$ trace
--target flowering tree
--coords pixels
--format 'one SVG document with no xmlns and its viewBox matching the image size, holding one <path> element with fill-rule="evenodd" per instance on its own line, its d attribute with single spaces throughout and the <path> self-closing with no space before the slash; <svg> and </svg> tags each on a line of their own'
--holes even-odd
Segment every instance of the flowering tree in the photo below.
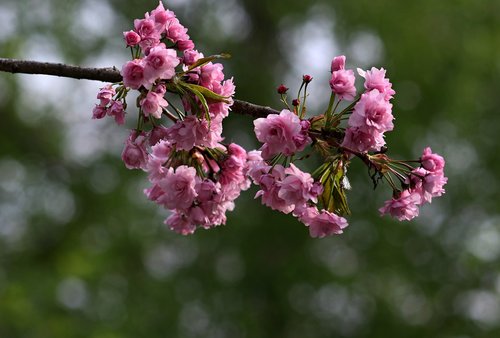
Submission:
<svg viewBox="0 0 500 338">
<path fill-rule="evenodd" d="M 110 116 L 120 125 L 124 124 L 128 108 L 127 95 L 132 91 L 138 92 L 135 130 L 131 130 L 122 153 L 122 160 L 127 168 L 146 170 L 151 186 L 144 191 L 148 199 L 172 212 L 165 222 L 171 229 L 182 234 L 190 234 L 200 227 L 208 229 L 226 223 L 226 212 L 233 210 L 237 197 L 254 182 L 260 189 L 256 194 L 266 206 L 297 218 L 307 226 L 312 237 L 322 237 L 341 233 L 348 223 L 344 216 L 351 215 L 345 191 L 349 189 L 347 170 L 353 160 L 358 160 L 367 167 L 371 181 L 375 187 L 383 180 L 392 190 L 392 197 L 379 209 L 381 214 L 389 214 L 399 220 L 410 220 L 418 215 L 420 206 L 443 194 L 447 179 L 444 175 L 444 159 L 427 147 L 418 160 L 395 160 L 388 156 L 383 133 L 394 130 L 391 100 L 395 94 L 384 68 L 356 71 L 364 79 L 363 92 L 357 95 L 354 70 L 346 69 L 346 56 L 334 57 L 331 64 L 331 96 L 326 110 L 311 116 L 307 110 L 308 84 L 314 79 L 304 74 L 298 94 L 289 100 L 284 84 L 276 89 L 285 108 L 280 111 L 234 100 L 235 88 L 232 78 L 227 80 L 217 59 L 229 57 L 225 53 L 206 57 L 196 49 L 185 28 L 172 11 L 165 9 L 160 1 L 157 8 L 134 21 L 134 29 L 123 33 L 133 59 L 124 64 L 120 72 L 113 69 L 84 69 L 3 59 L 0 63 L 3 71 L 41 73 L 109 81 L 97 94 L 98 102 L 92 111 L 94 120 Z M 222 135 L 222 121 L 232 111 L 253 115 L 256 138 L 264 145 L 258 150 L 246 150 L 234 143 L 226 144 Z M 321 164 L 314 172 L 308 173 L 299 168 L 301 163 L 314 155 L 321 157 Z"/>
</svg>

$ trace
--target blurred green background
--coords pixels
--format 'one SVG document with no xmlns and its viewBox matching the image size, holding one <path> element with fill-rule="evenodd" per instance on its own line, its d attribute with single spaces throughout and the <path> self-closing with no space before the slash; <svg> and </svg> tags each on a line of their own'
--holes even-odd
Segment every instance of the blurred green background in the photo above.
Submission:
<svg viewBox="0 0 500 338">
<path fill-rule="evenodd" d="M 162 223 L 167 214 L 145 199 L 141 191 L 148 185 L 144 173 L 126 170 L 119 158 L 127 132 L 109 120 L 90 120 L 96 93 L 102 83 L 44 76 L 0 74 L 0 337 L 232 337 L 500 337 L 500 211 L 498 142 L 500 133 L 500 0 L 344 1 L 173 0 L 166 3 L 186 25 L 199 50 L 207 55 L 228 51 L 234 57 L 224 62 L 226 75 L 235 77 L 237 98 L 279 108 L 275 87 L 283 82 L 295 92 L 303 74 L 313 75 L 309 111 L 322 111 L 328 97 L 329 66 L 333 55 L 346 54 L 350 68 L 385 67 L 397 93 L 394 102 L 396 129 L 386 137 L 392 156 L 402 158 L 417 158 L 426 144 L 447 158 L 448 194 L 423 208 L 417 221 L 401 223 L 378 216 L 377 209 L 391 193 L 386 185 L 373 191 L 365 169 L 358 161 L 351 164 L 350 225 L 342 236 L 318 240 L 309 238 L 306 228 L 291 217 L 273 212 L 253 199 L 255 188 L 243 193 L 225 226 L 183 237 L 167 230 Z M 141 0 L 0 0 L 0 57 L 22 58 L 90 66 L 120 66 L 130 56 L 122 41 L 122 31 L 132 29 L 132 20 L 157 6 L 157 2 Z M 234 116 L 225 121 L 225 137 L 251 148 L 256 147 L 250 117 Z"/>
</svg>

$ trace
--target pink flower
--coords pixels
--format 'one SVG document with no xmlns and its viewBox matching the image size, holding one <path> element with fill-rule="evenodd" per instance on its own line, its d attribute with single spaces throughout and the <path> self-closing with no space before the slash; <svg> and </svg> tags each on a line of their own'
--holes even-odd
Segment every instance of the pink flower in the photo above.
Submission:
<svg viewBox="0 0 500 338">
<path fill-rule="evenodd" d="M 230 155 L 222 164 L 222 172 L 219 180 L 222 185 L 227 185 L 232 182 L 242 182 L 245 178 L 243 172 L 244 164 L 245 166 L 245 161 L 238 157 L 234 155 Z"/>
<path fill-rule="evenodd" d="M 170 156 L 173 147 L 171 143 L 167 140 L 161 140 L 152 147 L 152 151 L 148 158 L 147 165 L 148 178 L 152 183 L 156 183 L 167 176 L 168 168 L 164 166 Z"/>
<path fill-rule="evenodd" d="M 222 170 L 219 179 L 226 199 L 233 200 L 238 197 L 241 191 L 249 188 L 251 182 L 247 179 L 246 174 L 248 169 L 247 164 L 247 153 L 242 147 L 232 142 L 228 147 L 228 153 L 229 157 L 224 160 L 221 165 Z"/>
<path fill-rule="evenodd" d="M 134 22 L 134 26 L 135 30 L 142 40 L 148 40 L 146 39 L 155 40 L 159 40 L 160 38 L 160 34 L 156 29 L 155 21 L 153 19 L 149 18 L 144 18 L 146 19 L 135 19 Z"/>
<path fill-rule="evenodd" d="M 144 76 L 144 64 L 142 59 L 135 59 L 124 64 L 122 68 L 121 74 L 123 78 L 123 82 L 125 86 L 133 89 L 137 89 L 143 85 L 145 81 Z"/>
<path fill-rule="evenodd" d="M 343 55 L 339 55 L 341 56 L 337 56 L 332 60 L 331 67 L 331 73 L 333 73 L 335 71 L 341 70 L 345 69 L 345 65 L 346 57 Z"/>
<path fill-rule="evenodd" d="M 384 68 L 378 69 L 372 66 L 371 70 L 366 71 L 366 72 L 358 68 L 358 74 L 365 79 L 364 88 L 365 86 L 366 91 L 370 91 L 376 89 L 384 95 L 385 100 L 390 100 L 396 92 L 392 89 L 392 85 L 389 81 L 389 79 L 385 78 L 386 71 Z"/>
<path fill-rule="evenodd" d="M 113 88 L 111 84 L 108 85 L 100 89 L 97 95 L 97 99 L 101 100 L 100 101 L 99 106 L 104 107 L 111 103 L 113 97 L 116 93 L 114 88 Z"/>
<path fill-rule="evenodd" d="M 193 64 L 199 59 L 203 57 L 203 54 L 202 54 L 195 50 L 184 50 L 184 52 L 183 63 L 188 66 L 192 65 Z"/>
<path fill-rule="evenodd" d="M 233 103 L 232 97 L 235 92 L 235 87 L 232 77 L 222 83 L 222 85 L 215 82 L 212 83 L 212 90 L 216 93 L 222 96 L 227 98 L 227 102 L 221 102 L 209 103 L 209 107 L 211 114 L 222 117 L 223 118 L 227 117 L 229 113 L 230 107 Z"/>
<path fill-rule="evenodd" d="M 262 162 L 263 160 L 262 155 L 261 157 L 261 152 L 257 150 L 252 150 L 247 153 L 247 157 L 248 161 L 253 162 Z"/>
<path fill-rule="evenodd" d="M 144 73 L 144 77 L 148 83 L 153 83 L 157 79 L 170 79 L 174 77 L 175 73 L 175 68 L 180 62 L 177 56 L 176 51 L 172 49 L 168 49 L 161 45 L 159 45 L 150 49 L 148 56 L 145 59 Z"/>
<path fill-rule="evenodd" d="M 340 100 L 344 100 L 351 101 L 353 100 L 356 94 L 356 89 L 354 84 L 355 82 L 355 77 L 352 70 L 339 69 L 341 70 L 333 71 L 330 81 L 330 86 L 333 92 L 337 95 Z"/>
<path fill-rule="evenodd" d="M 299 169 L 292 163 L 289 168 L 284 169 L 287 176 L 279 183 L 280 190 L 279 188 L 278 196 L 284 200 L 289 204 L 297 205 L 306 203 L 310 199 L 315 199 L 315 196 L 311 192 L 313 185 L 314 181 L 309 173 L 305 173 Z"/>
<path fill-rule="evenodd" d="M 144 191 L 143 191 L 147 198 L 150 200 L 158 203 L 158 202 L 165 193 L 157 184 L 156 184 L 151 187 L 152 188 L 144 189 Z"/>
<path fill-rule="evenodd" d="M 162 125 L 158 125 L 160 126 L 155 126 L 151 131 L 149 137 L 149 146 L 153 146 L 159 142 L 159 141 L 164 139 L 168 137 L 168 129 Z"/>
<path fill-rule="evenodd" d="M 278 164 L 271 169 L 271 172 L 262 175 L 257 183 L 259 184 L 261 188 L 255 196 L 255 198 L 262 197 L 261 200 L 264 205 L 266 205 L 272 209 L 280 211 L 286 214 L 291 213 L 294 209 L 294 205 L 290 205 L 287 201 L 280 197 L 279 196 L 280 187 L 279 186 L 280 182 L 284 179 L 285 175 L 285 168 L 281 165 Z"/>
<path fill-rule="evenodd" d="M 138 44 L 141 40 L 141 37 L 136 32 L 131 30 L 132 31 L 124 32 L 123 31 L 124 38 L 127 45 L 128 46 L 134 46 Z"/>
<path fill-rule="evenodd" d="M 165 27 L 169 21 L 175 18 L 175 14 L 171 11 L 165 9 L 161 1 L 160 1 L 158 6 L 152 12 L 151 10 L 150 16 L 154 21 L 156 25 L 156 30 L 160 33 L 162 33 L 165 29 Z"/>
<path fill-rule="evenodd" d="M 180 234 L 185 235 L 193 234 L 196 229 L 196 225 L 192 223 L 190 219 L 185 215 L 181 213 L 177 212 L 173 212 L 165 221 L 164 223 L 169 226 L 170 230 L 172 230 Z"/>
<path fill-rule="evenodd" d="M 187 34 L 187 29 L 181 24 L 180 23 L 178 19 L 174 18 L 168 22 L 166 34 L 166 37 L 170 40 L 175 43 L 179 41 L 180 40 L 189 40 L 189 36 Z"/>
<path fill-rule="evenodd" d="M 123 102 L 119 101 L 112 101 L 112 103 L 107 112 L 107 114 L 114 117 L 115 118 L 115 122 L 119 125 L 123 125 L 125 121 L 125 113 L 123 105 Z"/>
<path fill-rule="evenodd" d="M 125 165 L 128 169 L 146 169 L 148 157 L 147 152 L 145 148 L 145 144 L 146 140 L 143 134 L 137 136 L 137 133 L 134 129 L 130 134 L 126 142 L 121 156 L 123 161 Z"/>
<path fill-rule="evenodd" d="M 390 200 L 386 201 L 384 206 L 379 209 L 381 215 L 388 214 L 400 221 L 405 220 L 410 220 L 419 215 L 419 210 L 418 205 L 420 204 L 421 198 L 417 192 L 412 192 L 409 190 L 403 190 L 400 194 L 398 198 L 393 198 Z"/>
<path fill-rule="evenodd" d="M 191 50 L 195 48 L 195 46 L 192 40 L 188 39 L 184 40 L 178 40 L 176 44 L 177 49 L 181 51 Z"/>
<path fill-rule="evenodd" d="M 311 123 L 307 120 L 302 120 L 300 121 L 301 129 L 299 133 L 300 134 L 295 135 L 293 138 L 296 148 L 297 153 L 298 152 L 304 150 L 305 146 L 313 141 L 311 139 L 309 136 L 308 132 L 310 128 Z"/>
<path fill-rule="evenodd" d="M 198 195 L 197 200 L 201 203 L 202 203 L 215 200 L 214 199 L 214 197 L 220 193 L 220 187 L 221 187 L 220 183 L 214 183 L 212 180 L 208 179 L 203 179 L 205 180 L 200 180 L 196 185 L 196 191 Z"/>
<path fill-rule="evenodd" d="M 341 145 L 352 150 L 357 151 L 362 153 L 370 151 L 378 151 L 385 145 L 385 141 L 382 133 L 378 132 L 375 128 L 367 131 L 363 129 L 359 128 L 347 128 L 345 134 L 344 139 Z"/>
<path fill-rule="evenodd" d="M 209 224 L 210 222 L 207 215 L 203 209 L 199 206 L 192 206 L 186 213 L 191 223 L 198 225 L 200 225 L 204 227 L 209 228 L 211 224 Z"/>
<path fill-rule="evenodd" d="M 151 147 L 151 156 L 157 157 L 157 158 L 161 159 L 162 162 L 166 162 L 168 158 L 169 157 L 173 147 L 171 143 L 167 140 L 160 140 L 160 141 Z"/>
<path fill-rule="evenodd" d="M 163 95 L 167 92 L 165 84 L 161 83 L 157 85 L 153 88 L 153 90 L 154 92 L 162 96 L 165 96 Z"/>
<path fill-rule="evenodd" d="M 277 210 L 287 214 L 293 211 L 294 205 L 287 204 L 287 201 L 279 197 L 279 188 L 276 184 L 272 184 L 274 185 L 269 186 L 267 190 L 262 190 L 258 191 L 255 198 L 262 196 L 262 204 L 267 206 L 274 210 Z"/>
<path fill-rule="evenodd" d="M 302 212 L 299 218 L 305 225 L 309 227 L 309 232 L 311 237 L 316 238 L 321 238 L 335 234 L 342 234 L 344 228 L 348 226 L 346 219 L 326 210 L 318 211 L 316 207 L 306 207 Z"/>
<path fill-rule="evenodd" d="M 291 155 L 300 149 L 297 146 L 296 141 L 301 139 L 304 136 L 301 135 L 303 128 L 301 121 L 294 113 L 288 110 L 283 110 L 279 115 L 275 114 L 270 114 L 265 118 L 261 118 L 254 120 L 255 132 L 258 140 L 264 144 L 262 148 L 262 155 L 266 160 L 277 154 L 282 153 L 287 156 Z M 304 144 L 298 144 L 302 147 Z"/>
<path fill-rule="evenodd" d="M 447 182 L 447 179 L 444 175 L 443 170 L 432 172 L 428 171 L 423 168 L 415 168 L 410 175 L 410 183 L 412 191 L 419 193 L 421 197 L 420 205 L 425 202 L 430 203 L 432 198 L 441 196 L 445 193 L 444 186 Z"/>
<path fill-rule="evenodd" d="M 247 162 L 248 168 L 247 175 L 253 180 L 255 184 L 260 184 L 261 178 L 264 175 L 268 173 L 271 168 L 261 157 L 261 151 L 253 150 L 247 153 Z"/>
<path fill-rule="evenodd" d="M 142 39 L 139 43 L 139 45 L 143 52 L 145 56 L 149 55 L 150 52 L 152 48 L 159 46 L 161 46 L 165 47 L 163 43 L 160 42 L 160 40 L 152 38 L 145 38 L 147 39 Z"/>
<path fill-rule="evenodd" d="M 194 144 L 211 148 L 215 148 L 223 139 L 222 135 L 222 117 L 218 116 L 212 118 L 210 122 L 204 119 L 199 119 L 192 115 L 184 119 L 184 121 L 192 119 L 192 125 L 194 129 L 195 137 Z"/>
<path fill-rule="evenodd" d="M 445 193 L 445 189 L 443 188 L 446 184 L 448 180 L 444 175 L 443 171 L 439 171 L 435 172 L 430 172 L 423 180 L 422 185 L 423 189 L 427 192 L 433 197 L 437 197 L 441 196 Z"/>
<path fill-rule="evenodd" d="M 424 150 L 422 155 L 420 159 L 422 164 L 422 167 L 427 170 L 431 172 L 438 172 L 443 170 L 445 165 L 445 161 L 443 157 L 437 154 L 433 153 L 430 147 L 426 147 Z"/>
<path fill-rule="evenodd" d="M 219 63 L 210 63 L 201 67 L 200 78 L 200 85 L 212 90 L 214 86 L 214 83 L 219 84 L 224 80 L 223 65 Z"/>
<path fill-rule="evenodd" d="M 247 154 L 246 150 L 237 144 L 235 143 L 230 143 L 228 147 L 228 153 L 237 157 L 240 161 L 245 162 L 246 162 L 247 158 Z"/>
<path fill-rule="evenodd" d="M 234 204 L 228 198 L 225 188 L 219 182 L 215 183 L 212 180 L 206 179 L 202 181 L 198 181 L 196 188 L 198 194 L 197 201 L 198 207 L 194 207 L 189 210 L 190 217 L 198 224 L 205 228 L 209 228 L 217 225 L 224 224 L 226 220 L 225 211 L 234 209 Z M 234 198 L 238 197 L 241 188 L 237 188 L 237 194 L 233 193 Z"/>
<path fill-rule="evenodd" d="M 160 95 L 154 92 L 149 92 L 140 102 L 141 107 L 145 116 L 153 115 L 152 116 L 160 120 L 162 116 L 163 108 L 168 107 L 168 102 Z"/>
<path fill-rule="evenodd" d="M 196 117 L 191 115 L 182 121 L 178 121 L 172 126 L 168 128 L 168 137 L 172 142 L 176 144 L 176 148 L 180 150 L 191 150 L 195 144 L 196 138 L 195 131 Z"/>
<path fill-rule="evenodd" d="M 196 180 L 196 171 L 193 167 L 189 167 L 185 165 L 181 165 L 174 170 L 173 168 L 169 168 L 165 178 L 158 183 L 161 188 L 165 191 L 165 195 L 162 197 L 161 202 L 167 209 L 176 209 L 185 210 L 191 206 L 197 194 L 195 190 Z"/>
<path fill-rule="evenodd" d="M 106 108 L 99 105 L 96 105 L 93 110 L 93 119 L 101 119 L 106 116 L 107 112 L 107 110 Z"/>
<path fill-rule="evenodd" d="M 384 95 L 376 89 L 364 93 L 356 104 L 354 108 L 353 112 L 348 121 L 349 126 L 359 128 L 363 130 L 368 131 L 373 128 L 374 129 L 381 133 L 392 130 L 394 126 L 393 124 L 392 106 L 389 102 L 384 99 Z"/>
</svg>

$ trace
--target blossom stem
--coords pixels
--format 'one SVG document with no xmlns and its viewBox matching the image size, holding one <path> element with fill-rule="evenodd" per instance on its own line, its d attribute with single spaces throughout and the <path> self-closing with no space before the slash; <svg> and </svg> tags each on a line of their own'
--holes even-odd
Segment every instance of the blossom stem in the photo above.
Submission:
<svg viewBox="0 0 500 338">
<path fill-rule="evenodd" d="M 382 176 L 384 177 L 384 178 L 395 192 L 396 190 L 397 192 L 398 188 L 396 186 L 394 181 L 393 180 L 392 176 L 389 175 L 391 174 L 386 174 Z"/>
<path fill-rule="evenodd" d="M 163 114 L 167 116 L 169 119 L 175 123 L 176 122 L 180 119 L 178 118 L 165 108 L 163 108 Z"/>
<path fill-rule="evenodd" d="M 137 122 L 136 130 L 138 135 L 142 130 L 142 121 L 143 117 L 142 108 L 140 108 L 139 111 Z"/>
<path fill-rule="evenodd" d="M 286 99 L 287 98 L 286 94 L 281 94 L 281 101 L 289 111 L 293 111 L 289 105 Z"/>
<path fill-rule="evenodd" d="M 169 105 L 169 106 L 173 107 L 175 111 L 178 116 L 178 119 L 183 120 L 183 119 L 185 116 L 185 114 L 181 111 L 173 104 L 172 103 L 170 100 L 166 99 L 166 100 Z M 175 122 L 177 119 L 174 121 Z"/>
<path fill-rule="evenodd" d="M 330 98 L 329 103 L 324 115 L 325 115 L 326 119 L 325 125 L 328 126 L 330 125 L 331 116 L 333 112 L 332 111 L 333 106 L 335 101 L 335 94 L 336 93 L 332 92 Z"/>
<path fill-rule="evenodd" d="M 306 106 L 306 100 L 308 95 L 307 94 L 307 88 L 309 83 L 307 82 L 305 82 L 304 93 L 303 97 L 303 101 L 301 103 L 301 109 L 298 111 L 300 111 L 299 118 L 303 119 L 307 109 Z"/>
</svg>

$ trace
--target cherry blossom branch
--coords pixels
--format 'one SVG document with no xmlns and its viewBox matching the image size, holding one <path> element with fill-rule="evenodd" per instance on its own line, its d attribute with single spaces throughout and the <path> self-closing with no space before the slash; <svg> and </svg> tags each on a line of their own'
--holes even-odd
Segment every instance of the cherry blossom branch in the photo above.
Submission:
<svg viewBox="0 0 500 338">
<path fill-rule="evenodd" d="M 113 83 L 122 81 L 122 77 L 119 70 L 115 67 L 99 68 L 92 68 L 75 66 L 58 63 L 41 62 L 28 60 L 11 59 L 5 58 L 0 58 L 0 71 L 14 73 L 34 74 L 43 75 L 50 75 L 69 78 L 93 80 Z M 234 100 L 232 107 L 232 111 L 239 114 L 252 116 L 254 118 L 264 117 L 270 114 L 279 114 L 279 111 L 269 107 L 257 105 L 249 102 L 238 100 Z"/>
</svg>

